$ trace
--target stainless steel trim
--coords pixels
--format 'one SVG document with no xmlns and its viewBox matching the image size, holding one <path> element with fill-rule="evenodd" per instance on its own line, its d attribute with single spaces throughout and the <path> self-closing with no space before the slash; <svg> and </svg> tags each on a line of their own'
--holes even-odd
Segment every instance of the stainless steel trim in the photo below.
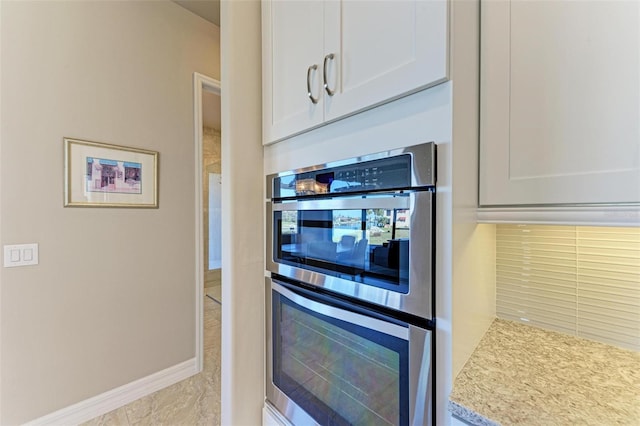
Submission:
<svg viewBox="0 0 640 426">
<path fill-rule="evenodd" d="M 268 175 L 266 176 L 265 195 L 267 201 L 273 199 L 274 181 L 273 179 L 275 175 L 271 174 L 273 175 Z"/>
<path fill-rule="evenodd" d="M 408 194 L 402 195 L 372 196 L 353 198 L 346 197 L 318 200 L 313 200 L 297 201 L 282 203 L 273 203 L 273 211 L 293 211 L 316 210 L 344 210 L 348 209 L 353 210 L 373 208 L 388 209 L 407 209 L 411 206 Z"/>
<path fill-rule="evenodd" d="M 317 170 L 341 166 L 378 159 L 391 157 L 404 154 L 410 154 L 412 159 L 411 164 L 412 175 L 411 178 L 411 187 L 433 186 L 436 182 L 436 145 L 433 141 L 425 143 L 404 148 L 394 149 L 373 154 L 350 158 L 302 168 L 271 174 L 266 177 L 266 195 L 269 200 L 273 197 L 273 179 L 277 177 Z"/>
<path fill-rule="evenodd" d="M 297 426 L 292 423 L 281 413 L 276 409 L 272 403 L 267 400 L 265 402 L 264 410 L 266 410 L 271 417 L 273 417 L 276 421 L 275 425 L 284 426 Z M 272 425 L 271 421 L 270 423 L 262 423 L 265 424 Z"/>
<path fill-rule="evenodd" d="M 314 98 L 312 94 L 311 87 L 310 78 L 311 70 L 316 70 L 317 68 L 317 64 L 312 64 L 314 65 L 309 66 L 307 72 L 307 94 L 309 98 L 313 104 L 317 104 L 318 102 L 318 98 Z"/>
<path fill-rule="evenodd" d="M 273 351 L 272 290 L 271 286 L 272 280 L 268 277 L 265 278 L 266 322 L 266 369 L 267 373 L 266 382 L 266 392 L 267 400 L 286 418 L 293 424 L 298 425 L 318 425 L 318 423 L 293 401 L 273 383 Z"/>
<path fill-rule="evenodd" d="M 279 284 L 276 279 L 272 279 L 272 288 L 298 305 L 308 309 L 319 314 L 334 318 L 348 323 L 358 325 L 370 329 L 405 340 L 409 339 L 409 332 L 408 328 L 349 311 L 325 304 L 314 301 L 293 292 Z"/>
<path fill-rule="evenodd" d="M 266 235 L 266 266 L 269 271 L 300 281 L 332 291 L 428 319 L 433 317 L 432 303 L 433 239 L 432 213 L 433 193 L 427 191 L 411 192 L 408 197 L 411 213 L 410 220 L 411 238 L 409 246 L 409 293 L 407 294 L 363 284 L 349 280 L 305 269 L 276 262 L 273 255 L 274 233 L 273 212 L 275 208 L 290 203 L 277 203 L 267 202 L 266 207 L 267 218 Z"/>
<path fill-rule="evenodd" d="M 323 86 L 326 92 L 329 96 L 333 96 L 335 94 L 335 90 L 333 90 L 329 89 L 328 85 L 327 76 L 327 66 L 328 60 L 333 60 L 335 56 L 332 52 L 331 54 L 329 54 L 324 57 L 323 66 L 323 80 L 324 84 Z"/>
<path fill-rule="evenodd" d="M 271 279 L 270 277 L 265 277 L 265 327 L 266 361 L 266 372 L 267 376 L 266 384 L 268 400 L 269 398 L 270 389 L 274 387 L 273 382 L 273 333 L 272 324 L 273 326 L 272 317 L 272 302 Z"/>
<path fill-rule="evenodd" d="M 409 325 L 409 361 L 410 399 L 409 403 L 410 407 L 410 425 L 429 425 L 433 423 L 432 386 L 433 382 L 432 353 L 431 347 L 432 341 L 432 332 L 415 326 Z"/>
</svg>

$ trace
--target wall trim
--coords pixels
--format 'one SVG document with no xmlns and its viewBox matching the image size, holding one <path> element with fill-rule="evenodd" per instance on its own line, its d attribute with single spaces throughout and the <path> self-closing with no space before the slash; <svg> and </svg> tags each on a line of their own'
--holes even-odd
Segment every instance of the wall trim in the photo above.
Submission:
<svg viewBox="0 0 640 426">
<path fill-rule="evenodd" d="M 204 330 L 203 323 L 204 273 L 203 222 L 202 216 L 203 208 L 203 184 L 202 180 L 203 170 L 203 122 L 202 99 L 203 91 L 221 95 L 221 85 L 219 81 L 194 71 L 193 80 L 194 140 L 195 162 L 194 166 L 195 176 L 195 254 L 195 293 L 196 319 L 195 356 L 198 373 L 203 370 L 203 334 Z"/>
<path fill-rule="evenodd" d="M 57 425 L 75 425 L 85 422 L 119 408 L 136 400 L 181 381 L 198 373 L 197 357 L 191 359 L 119 387 L 90 398 L 31 421 L 24 424 L 24 426 Z"/>
</svg>

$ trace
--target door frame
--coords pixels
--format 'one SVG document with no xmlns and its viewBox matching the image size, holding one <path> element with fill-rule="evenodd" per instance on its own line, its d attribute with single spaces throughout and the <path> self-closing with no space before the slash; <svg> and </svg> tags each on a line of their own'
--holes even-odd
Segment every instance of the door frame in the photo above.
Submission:
<svg viewBox="0 0 640 426">
<path fill-rule="evenodd" d="M 196 246 L 195 267 L 195 287 L 196 324 L 195 349 L 196 367 L 198 372 L 203 371 L 203 335 L 204 331 L 203 320 L 204 283 L 203 214 L 203 184 L 202 180 L 203 166 L 203 92 L 208 92 L 221 96 L 221 82 L 200 73 L 194 72 L 193 77 L 193 93 L 194 129 L 195 164 L 195 242 Z"/>
</svg>

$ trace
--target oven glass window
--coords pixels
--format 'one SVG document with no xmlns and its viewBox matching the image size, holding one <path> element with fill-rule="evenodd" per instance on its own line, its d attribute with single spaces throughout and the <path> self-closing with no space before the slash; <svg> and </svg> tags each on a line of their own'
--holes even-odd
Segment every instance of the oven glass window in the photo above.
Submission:
<svg viewBox="0 0 640 426">
<path fill-rule="evenodd" d="M 309 310 L 273 291 L 273 330 L 274 334 L 273 383 L 321 425 L 399 425 L 408 424 L 408 341 Z"/>
<path fill-rule="evenodd" d="M 325 210 L 279 211 L 274 212 L 274 254 L 278 262 L 316 271 L 367 284 L 406 293 L 408 292 L 409 267 L 409 244 L 411 209 L 363 209 L 361 210 Z"/>
</svg>

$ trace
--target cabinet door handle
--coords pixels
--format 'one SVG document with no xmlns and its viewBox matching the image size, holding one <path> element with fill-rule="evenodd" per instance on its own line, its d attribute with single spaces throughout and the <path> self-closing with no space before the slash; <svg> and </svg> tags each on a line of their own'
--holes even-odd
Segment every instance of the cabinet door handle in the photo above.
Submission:
<svg viewBox="0 0 640 426">
<path fill-rule="evenodd" d="M 311 88 L 311 84 L 310 80 L 311 72 L 312 70 L 316 70 L 318 68 L 317 64 L 312 64 L 314 65 L 309 66 L 307 72 L 307 94 L 309 98 L 313 104 L 317 104 L 318 102 L 318 98 L 314 98 L 312 94 Z"/>
<path fill-rule="evenodd" d="M 329 54 L 324 57 L 323 68 L 323 74 L 324 88 L 326 92 L 329 96 L 333 96 L 335 94 L 335 90 L 331 90 L 328 85 L 327 74 L 327 65 L 329 61 L 334 59 L 335 55 L 333 53 Z"/>
</svg>

